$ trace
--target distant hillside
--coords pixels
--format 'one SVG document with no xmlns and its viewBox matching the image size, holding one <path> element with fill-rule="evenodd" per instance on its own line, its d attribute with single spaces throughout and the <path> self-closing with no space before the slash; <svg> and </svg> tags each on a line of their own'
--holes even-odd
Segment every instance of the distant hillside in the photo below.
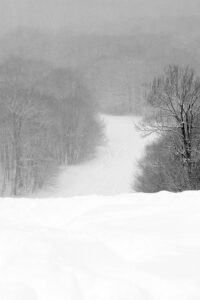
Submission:
<svg viewBox="0 0 200 300">
<path fill-rule="evenodd" d="M 148 30 L 143 24 L 144 20 L 141 20 L 141 27 L 134 31 L 132 35 L 105 36 L 95 35 L 71 35 L 64 31 L 56 34 L 29 29 L 24 28 L 20 28 L 1 37 L 0 42 L 0 60 L 12 55 L 32 59 L 43 60 L 49 62 L 57 67 L 65 67 L 79 69 L 79 72 L 84 76 L 91 91 L 101 110 L 105 112 L 126 112 L 130 110 L 139 111 L 144 97 L 144 85 L 150 80 L 168 64 L 176 63 L 182 65 L 190 65 L 200 72 L 200 60 L 199 56 L 200 42 L 200 20 L 196 18 L 192 19 L 181 18 L 177 20 L 172 19 L 170 24 L 165 20 L 163 20 L 162 28 L 156 28 L 156 21 L 150 21 Z"/>
</svg>

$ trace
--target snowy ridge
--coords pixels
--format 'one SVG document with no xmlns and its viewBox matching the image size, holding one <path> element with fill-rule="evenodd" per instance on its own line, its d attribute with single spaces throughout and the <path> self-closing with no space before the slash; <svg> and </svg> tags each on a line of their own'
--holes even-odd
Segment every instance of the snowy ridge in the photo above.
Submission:
<svg viewBox="0 0 200 300">
<path fill-rule="evenodd" d="M 156 194 L 130 194 L 112 197 L 95 196 L 49 199 L 0 199 L 0 300 L 6 300 L 107 300 L 195 300 L 200 299 L 200 200 L 198 192 L 178 194 L 171 194 L 164 192 Z"/>
</svg>

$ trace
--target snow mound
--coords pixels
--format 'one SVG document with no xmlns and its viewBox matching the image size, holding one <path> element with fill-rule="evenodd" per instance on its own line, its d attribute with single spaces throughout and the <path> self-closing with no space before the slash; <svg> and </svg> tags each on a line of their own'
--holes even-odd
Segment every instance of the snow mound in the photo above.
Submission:
<svg viewBox="0 0 200 300">
<path fill-rule="evenodd" d="M 174 194 L 162 193 L 149 195 L 135 194 L 107 197 L 98 196 L 49 199 L 0 199 L 0 300 L 7 300 L 134 300 L 200 300 L 200 208 L 199 193 Z"/>
<path fill-rule="evenodd" d="M 0 299 L 3 300 L 21 300 L 25 299 L 30 300 L 37 300 L 38 298 L 34 290 L 26 286 L 19 284 L 0 284 Z"/>
</svg>

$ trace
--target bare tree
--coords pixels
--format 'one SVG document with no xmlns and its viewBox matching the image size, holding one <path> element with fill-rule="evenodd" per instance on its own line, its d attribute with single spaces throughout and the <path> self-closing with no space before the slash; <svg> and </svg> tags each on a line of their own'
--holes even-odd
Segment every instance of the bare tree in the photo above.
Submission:
<svg viewBox="0 0 200 300">
<path fill-rule="evenodd" d="M 60 69 L 55 70 L 45 64 L 16 58 L 12 58 L 0 64 L 0 191 L 1 195 L 11 195 L 18 196 L 33 192 L 41 188 L 53 178 L 60 165 L 77 163 L 95 151 L 96 146 L 100 140 L 101 134 L 100 124 L 96 118 L 96 111 L 90 95 L 76 72 Z"/>
<path fill-rule="evenodd" d="M 200 79 L 195 74 L 194 70 L 188 67 L 184 68 L 174 65 L 167 68 L 162 76 L 154 80 L 150 87 L 150 91 L 148 95 L 147 100 L 154 109 L 152 115 L 147 117 L 144 123 L 141 127 L 145 132 L 158 134 L 163 138 L 167 137 L 168 142 L 165 148 L 166 156 L 169 152 L 179 160 L 187 176 L 187 183 L 184 189 L 193 189 L 198 187 L 197 168 L 199 164 L 200 156 L 200 144 L 199 140 L 200 134 Z"/>
<path fill-rule="evenodd" d="M 55 109 L 58 115 L 58 130 L 57 134 L 58 138 L 57 147 L 57 159 L 59 164 L 75 164 L 86 157 L 95 150 L 96 144 L 99 143 L 101 136 L 101 127 L 99 121 L 95 119 L 96 111 L 95 104 L 88 91 L 80 75 L 76 72 L 71 70 L 59 68 L 52 71 L 40 84 L 38 88 L 40 91 L 48 97 L 53 97 L 54 101 Z"/>
<path fill-rule="evenodd" d="M 50 150 L 55 143 L 52 128 L 55 123 L 53 117 L 55 113 L 54 107 L 50 107 L 49 102 L 44 95 L 42 95 L 35 91 L 32 85 L 33 82 L 37 81 L 43 69 L 42 65 L 29 61 L 24 61 L 21 59 L 13 58 L 6 61 L 0 65 L 0 151 L 1 195 L 12 195 L 16 196 L 32 192 L 36 189 L 42 186 L 44 182 L 47 178 L 54 160 L 52 151 Z"/>
</svg>

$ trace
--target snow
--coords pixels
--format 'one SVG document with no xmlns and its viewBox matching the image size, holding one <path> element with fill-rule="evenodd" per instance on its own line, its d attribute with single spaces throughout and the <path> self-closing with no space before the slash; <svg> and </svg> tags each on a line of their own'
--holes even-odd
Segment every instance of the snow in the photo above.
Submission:
<svg viewBox="0 0 200 300">
<path fill-rule="evenodd" d="M 137 161 L 144 155 L 145 147 L 153 137 L 143 138 L 141 133 L 136 130 L 135 126 L 141 119 L 140 117 L 126 116 L 114 116 L 104 115 L 100 117 L 105 125 L 105 143 L 98 149 L 96 158 L 76 166 L 70 166 L 64 169 L 58 179 L 54 187 L 44 192 L 39 194 L 39 197 L 60 197 L 67 196 L 90 195 L 96 194 L 107 195 L 111 195 L 127 193 L 131 192 L 131 187 L 134 176 L 137 171 Z"/>
<path fill-rule="evenodd" d="M 43 196 L 51 196 L 51 198 L 19 199 L 0 199 L 0 300 L 200 300 L 200 194 L 196 192 L 179 194 L 172 194 L 164 192 L 150 195 L 146 194 L 129 193 L 133 174 L 137 171 L 137 159 L 143 155 L 148 139 L 143 139 L 134 129 L 133 123 L 140 120 L 129 117 L 104 117 L 106 128 L 107 143 L 99 149 L 98 155 L 95 159 L 76 167 L 71 167 L 62 173 L 56 186 L 47 192 L 43 192 Z"/>
<path fill-rule="evenodd" d="M 124 300 L 200 300 L 200 208 L 199 193 L 172 194 L 162 193 L 149 195 L 135 194 L 116 196 L 94 196 L 48 199 L 0 199 L 0 300 L 7 300 Z"/>
</svg>

